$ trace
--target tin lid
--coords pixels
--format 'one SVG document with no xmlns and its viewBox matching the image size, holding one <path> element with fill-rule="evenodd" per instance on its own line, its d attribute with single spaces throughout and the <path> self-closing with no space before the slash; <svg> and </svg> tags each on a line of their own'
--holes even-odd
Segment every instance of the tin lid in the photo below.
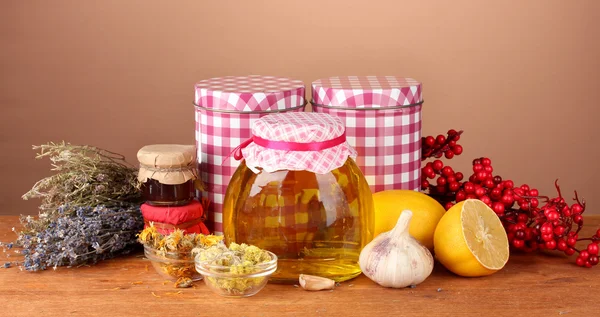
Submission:
<svg viewBox="0 0 600 317">
<path fill-rule="evenodd" d="M 411 78 L 398 77 L 394 76 L 340 76 L 316 80 L 312 84 L 312 103 L 316 106 L 351 108 L 403 107 L 423 104 L 421 83 Z"/>
<path fill-rule="evenodd" d="M 251 112 L 276 111 L 305 106 L 305 84 L 301 81 L 288 78 L 268 76 L 252 75 L 249 76 L 236 77 L 232 76 L 213 78 L 200 81 L 195 86 L 195 105 L 199 107 L 220 110 L 240 112 Z"/>
<path fill-rule="evenodd" d="M 150 178 L 156 180 L 162 184 L 175 185 L 184 183 L 192 179 L 196 180 L 197 176 L 195 167 L 196 161 L 196 153 L 195 146 L 191 145 L 167 144 L 156 144 L 142 147 L 137 153 L 137 157 L 140 164 L 140 168 L 138 174 L 138 181 L 145 182 Z"/>
<path fill-rule="evenodd" d="M 268 172 L 273 172 L 279 170 L 305 170 L 320 174 L 324 174 L 342 166 L 349 157 L 356 158 L 356 152 L 346 141 L 345 126 L 339 118 L 324 113 L 306 112 L 289 112 L 277 114 L 267 115 L 257 120 L 252 127 L 253 139 L 240 150 L 246 161 L 246 165 L 257 173 L 259 167 Z"/>
</svg>

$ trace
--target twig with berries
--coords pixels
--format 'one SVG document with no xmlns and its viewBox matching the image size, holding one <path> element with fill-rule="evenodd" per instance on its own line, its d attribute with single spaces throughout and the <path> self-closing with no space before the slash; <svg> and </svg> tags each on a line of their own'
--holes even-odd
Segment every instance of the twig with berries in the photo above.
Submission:
<svg viewBox="0 0 600 317">
<path fill-rule="evenodd" d="M 422 160 L 425 160 L 431 157 L 441 158 L 443 154 L 446 158 L 450 159 L 457 155 L 462 154 L 463 150 L 461 145 L 457 144 L 463 131 L 457 131 L 452 129 L 448 131 L 447 137 L 441 134 L 434 138 L 434 136 L 422 137 L 421 141 L 422 145 Z"/>
<path fill-rule="evenodd" d="M 540 195 L 538 190 L 526 184 L 516 187 L 512 180 L 504 180 L 498 175 L 494 175 L 490 158 L 483 157 L 473 160 L 472 165 L 473 172 L 465 182 L 463 173 L 454 171 L 450 166 L 445 166 L 441 159 L 426 163 L 422 168 L 422 190 L 440 202 L 446 209 L 450 209 L 455 203 L 468 199 L 478 199 L 487 204 L 501 219 L 513 250 L 521 250 L 527 252 L 544 249 L 561 251 L 570 256 L 577 253 L 576 264 L 588 268 L 597 265 L 599 261 L 600 228 L 591 238 L 579 238 L 579 233 L 583 225 L 583 213 L 586 207 L 585 200 L 580 200 L 576 191 L 573 205 L 569 206 L 563 197 L 557 182 L 555 184 L 559 197 L 551 198 Z M 441 157 L 442 153 L 449 159 L 462 153 L 462 147 L 457 148 L 457 142 L 462 131 L 449 130 L 448 137 L 441 136 L 434 138 L 430 136 L 422 138 L 423 146 L 422 160 Z M 590 241 L 586 248 L 579 250 L 575 246 L 578 241 Z"/>
</svg>

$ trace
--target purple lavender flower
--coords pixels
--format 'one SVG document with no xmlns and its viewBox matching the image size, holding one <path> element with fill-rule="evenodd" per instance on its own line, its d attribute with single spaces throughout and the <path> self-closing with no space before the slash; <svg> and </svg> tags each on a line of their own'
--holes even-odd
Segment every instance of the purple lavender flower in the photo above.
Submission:
<svg viewBox="0 0 600 317">
<path fill-rule="evenodd" d="M 136 234 L 143 229 L 143 220 L 138 206 L 108 207 L 103 206 L 93 207 L 79 207 L 72 213 L 68 206 L 64 206 L 58 210 L 65 215 L 58 218 L 49 224 L 44 231 L 38 233 L 33 237 L 26 234 L 20 235 L 17 242 L 23 249 L 24 260 L 22 266 L 29 271 L 39 271 L 50 267 L 67 266 L 75 266 L 85 264 L 90 264 L 122 254 L 129 253 L 133 248 L 137 247 Z"/>
</svg>

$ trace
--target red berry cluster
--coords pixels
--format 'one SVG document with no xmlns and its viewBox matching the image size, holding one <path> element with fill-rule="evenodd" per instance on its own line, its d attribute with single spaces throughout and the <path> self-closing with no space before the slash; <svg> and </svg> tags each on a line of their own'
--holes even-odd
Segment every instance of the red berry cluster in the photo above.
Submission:
<svg viewBox="0 0 600 317">
<path fill-rule="evenodd" d="M 509 240 L 514 248 L 530 252 L 538 249 L 557 250 L 563 252 L 567 255 L 579 254 L 575 263 L 580 266 L 591 267 L 598 264 L 598 246 L 600 239 L 598 234 L 586 239 L 579 239 L 579 233 L 583 225 L 583 218 L 582 214 L 585 210 L 585 201 L 580 201 L 575 191 L 575 202 L 570 207 L 562 196 L 559 186 L 555 183 L 559 197 L 553 198 L 538 195 L 537 191 L 527 190 L 522 186 L 513 190 L 518 208 L 511 208 L 500 217 L 506 229 Z M 580 250 L 576 249 L 576 243 L 583 240 L 591 240 L 586 249 Z M 546 204 L 540 208 L 536 207 L 541 199 Z"/>
<path fill-rule="evenodd" d="M 459 155 L 463 153 L 463 148 L 461 145 L 457 144 L 463 131 L 457 131 L 452 129 L 448 131 L 447 137 L 441 134 L 434 138 L 433 136 L 421 137 L 422 149 L 422 159 L 424 160 L 430 157 L 440 158 L 444 155 L 448 159 L 452 159 L 455 155 Z"/>
<path fill-rule="evenodd" d="M 456 172 L 449 166 L 445 166 L 441 160 L 437 160 L 427 163 L 422 169 L 422 177 L 421 188 L 424 190 L 428 189 L 431 196 L 435 195 L 439 197 L 446 197 L 444 203 L 444 207 L 448 209 L 453 206 L 452 202 L 455 194 L 462 191 L 461 195 L 462 199 L 455 201 L 461 201 L 466 199 L 467 197 L 461 189 L 465 184 L 461 182 L 465 176 L 460 172 Z M 468 198 L 477 198 L 473 195 Z M 432 182 L 429 181 L 430 178 Z"/>
<path fill-rule="evenodd" d="M 590 267 L 599 264 L 598 249 L 600 242 L 600 229 L 592 238 L 580 239 L 578 234 L 583 224 L 583 213 L 585 209 L 585 201 L 580 201 L 575 191 L 575 203 L 569 206 L 562 196 L 557 183 L 558 197 L 552 199 L 540 195 L 538 190 L 526 184 L 516 187 L 512 180 L 503 180 L 499 175 L 494 175 L 490 158 L 483 157 L 473 160 L 472 166 L 473 173 L 463 182 L 464 175 L 460 172 L 456 172 L 449 166 L 445 166 L 441 159 L 426 163 L 422 168 L 422 189 L 448 209 L 458 202 L 468 199 L 478 199 L 487 204 L 500 218 L 506 230 L 509 241 L 513 249 L 529 252 L 540 249 L 559 250 L 568 255 L 578 254 L 576 265 Z M 451 146 L 446 141 L 450 139 L 457 141 L 462 131 L 449 130 L 449 138 L 436 138 L 433 146 L 423 150 L 422 160 L 433 157 L 438 158 L 449 152 L 453 153 L 449 157 L 462 153 L 462 146 L 457 154 L 453 152 L 452 146 L 457 147 L 456 143 Z M 590 240 L 586 249 L 578 250 L 575 246 L 577 241 Z M 432 137 L 426 137 L 424 142 L 430 145 Z M 541 201 L 545 202 L 543 206 L 539 206 Z"/>
</svg>

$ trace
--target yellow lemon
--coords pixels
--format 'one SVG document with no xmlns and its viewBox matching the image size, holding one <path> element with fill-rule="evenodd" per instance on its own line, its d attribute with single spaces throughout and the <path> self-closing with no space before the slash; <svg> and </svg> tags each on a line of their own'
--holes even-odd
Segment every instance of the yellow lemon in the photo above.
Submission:
<svg viewBox="0 0 600 317">
<path fill-rule="evenodd" d="M 435 229 L 439 221 L 445 213 L 445 209 L 436 200 L 425 194 L 410 190 L 388 190 L 379 192 L 373 194 L 373 198 L 375 211 L 375 227 L 374 231 L 376 236 L 381 233 L 392 230 L 396 224 L 402 211 L 407 210 L 412 210 L 413 216 L 409 228 L 409 233 L 424 246 L 433 250 L 433 238 Z"/>
<path fill-rule="evenodd" d="M 457 204 L 447 211 L 439 222 L 435 231 L 434 242 L 434 249 L 437 260 L 449 270 L 457 275 L 471 277 L 490 275 L 503 268 L 509 257 L 509 245 L 507 235 L 498 217 L 485 203 L 475 199 L 469 199 Z"/>
</svg>

